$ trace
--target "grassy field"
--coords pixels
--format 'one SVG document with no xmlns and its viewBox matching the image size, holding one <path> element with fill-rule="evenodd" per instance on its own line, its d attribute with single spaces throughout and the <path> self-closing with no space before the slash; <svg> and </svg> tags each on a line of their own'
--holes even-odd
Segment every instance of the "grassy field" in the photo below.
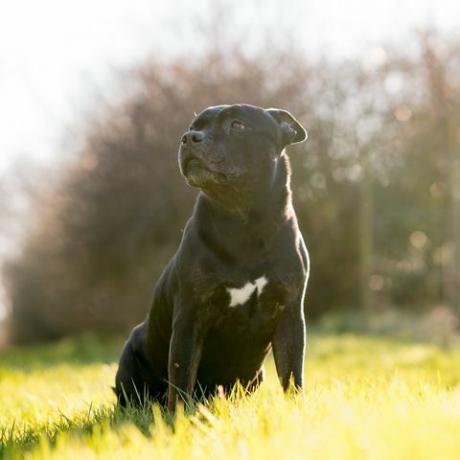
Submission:
<svg viewBox="0 0 460 460">
<path fill-rule="evenodd" d="M 306 373 L 307 387 L 304 397 L 284 397 L 279 388 L 272 363 L 268 363 L 268 379 L 257 393 L 250 397 L 237 394 L 228 399 L 217 398 L 208 405 L 191 408 L 188 414 L 179 413 L 174 422 L 161 414 L 157 406 L 138 413 L 122 413 L 114 409 L 114 397 L 110 388 L 116 368 L 115 363 L 121 344 L 115 341 L 103 341 L 88 337 L 45 346 L 7 351 L 0 355 L 0 458 L 11 459 L 169 459 L 321 459 L 460 459 L 460 349 L 445 350 L 431 345 L 360 336 L 313 334 L 310 338 Z"/>
</svg>

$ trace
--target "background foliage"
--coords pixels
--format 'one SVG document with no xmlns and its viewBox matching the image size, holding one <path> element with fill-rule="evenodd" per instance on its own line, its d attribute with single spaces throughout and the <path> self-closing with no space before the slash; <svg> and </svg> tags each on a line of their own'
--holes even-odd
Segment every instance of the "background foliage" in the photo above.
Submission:
<svg viewBox="0 0 460 460">
<path fill-rule="evenodd" d="M 353 309 L 372 310 L 388 307 L 413 310 L 445 305 L 458 312 L 460 252 L 460 168 L 459 164 L 460 68 L 460 48 L 458 42 L 429 33 L 415 36 L 410 50 L 379 49 L 362 61 L 344 62 L 310 61 L 294 46 L 272 46 L 245 52 L 241 46 L 212 46 L 196 60 L 150 58 L 122 76 L 123 100 L 105 102 L 90 116 L 80 150 L 62 166 L 56 178 L 41 177 L 34 192 L 33 211 L 20 255 L 6 264 L 5 275 L 12 309 L 11 328 L 15 341 L 42 340 L 85 331 L 124 332 L 146 315 L 156 279 L 177 246 L 197 192 L 187 187 L 178 172 L 176 156 L 179 137 L 195 114 L 210 105 L 241 102 L 288 109 L 306 126 L 310 136 L 308 142 L 290 149 L 295 206 L 312 259 L 312 274 L 306 302 L 307 318 L 315 318 L 327 312 Z"/>
</svg>

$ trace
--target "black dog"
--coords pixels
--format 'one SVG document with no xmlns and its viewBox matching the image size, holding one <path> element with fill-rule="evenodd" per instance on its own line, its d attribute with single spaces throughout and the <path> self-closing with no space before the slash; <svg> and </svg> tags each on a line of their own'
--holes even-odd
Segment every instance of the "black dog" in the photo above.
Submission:
<svg viewBox="0 0 460 460">
<path fill-rule="evenodd" d="M 296 388 L 302 388 L 305 339 L 303 304 L 309 268 L 308 256 L 291 202 L 289 161 L 284 150 L 285 146 L 306 140 L 306 130 L 286 111 L 240 104 L 210 107 L 198 115 L 182 138 L 179 153 L 179 166 L 189 185 L 201 189 L 191 218 L 187 224 L 178 250 L 163 272 L 156 287 L 153 304 L 147 319 L 133 330 L 123 350 L 116 379 L 116 392 L 122 406 L 128 401 L 141 404 L 146 398 L 167 401 L 169 410 L 174 410 L 179 397 L 192 396 L 198 387 L 206 394 L 214 392 L 219 385 L 228 390 L 238 381 L 249 388 L 255 388 L 263 379 L 263 360 L 272 347 L 277 371 L 284 391 L 288 389 L 291 379 Z"/>
</svg>

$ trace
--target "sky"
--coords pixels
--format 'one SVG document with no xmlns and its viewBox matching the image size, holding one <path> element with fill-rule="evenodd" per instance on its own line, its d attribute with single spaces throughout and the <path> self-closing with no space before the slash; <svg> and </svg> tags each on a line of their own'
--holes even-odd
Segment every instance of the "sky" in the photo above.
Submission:
<svg viewBox="0 0 460 460">
<path fill-rule="evenodd" d="M 314 1 L 288 0 L 249 0 L 245 2 L 200 0 L 39 0 L 0 0 L 0 181 L 19 168 L 30 159 L 43 165 L 50 164 L 63 156 L 62 139 L 91 98 L 97 91 L 107 93 L 114 86 L 116 69 L 126 69 L 145 58 L 150 53 L 165 56 L 180 52 L 188 60 L 204 46 L 197 35 L 197 24 L 206 24 L 212 16 L 218 21 L 238 21 L 237 31 L 244 34 L 243 42 L 253 43 L 263 36 L 262 30 L 271 29 L 275 39 L 287 29 L 294 28 L 306 55 L 360 59 L 386 43 L 410 43 L 411 33 L 417 28 L 428 27 L 455 32 L 460 26 L 460 2 L 456 0 L 329 0 Z M 216 13 L 215 7 L 223 2 L 233 4 L 233 17 Z M 2 257 L 2 233 L 0 228 L 0 264 Z M 2 314 L 2 291 L 0 282 L 0 318 Z M 3 234 L 3 244 L 8 240 Z"/>
</svg>

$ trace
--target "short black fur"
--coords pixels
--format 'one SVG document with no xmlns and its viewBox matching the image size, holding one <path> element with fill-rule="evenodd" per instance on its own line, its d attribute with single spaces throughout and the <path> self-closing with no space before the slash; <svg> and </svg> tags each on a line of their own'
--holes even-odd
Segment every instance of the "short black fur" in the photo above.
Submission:
<svg viewBox="0 0 460 460">
<path fill-rule="evenodd" d="M 179 151 L 179 166 L 188 183 L 200 189 L 193 213 L 185 228 L 179 248 L 162 273 L 155 290 L 153 304 L 146 320 L 133 330 L 123 350 L 117 374 L 115 390 L 122 406 L 129 402 L 142 404 L 147 399 L 158 400 L 174 410 L 179 399 L 199 394 L 210 395 L 220 385 L 227 391 L 238 381 L 250 389 L 256 388 L 263 379 L 263 362 L 269 350 L 273 349 L 276 367 L 283 389 L 287 390 L 291 380 L 297 389 L 302 387 L 305 344 L 305 327 L 303 304 L 309 269 L 308 255 L 297 222 L 291 199 L 289 162 L 284 148 L 291 143 L 303 141 L 306 137 L 305 129 L 286 111 L 238 104 L 208 108 L 196 117 L 188 132 L 184 134 Z"/>
</svg>

